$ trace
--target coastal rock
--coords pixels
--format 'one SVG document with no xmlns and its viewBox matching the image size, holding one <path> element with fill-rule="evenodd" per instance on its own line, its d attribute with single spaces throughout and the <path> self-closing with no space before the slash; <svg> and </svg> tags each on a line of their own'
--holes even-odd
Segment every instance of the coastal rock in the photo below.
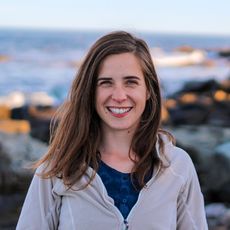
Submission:
<svg viewBox="0 0 230 230">
<path fill-rule="evenodd" d="M 56 109 L 58 108 L 46 106 L 48 107 L 41 106 L 37 107 L 33 106 L 30 106 L 29 111 L 29 121 L 31 126 L 31 130 L 30 135 L 35 138 L 40 140 L 46 143 L 48 143 L 50 138 L 50 123 L 53 116 L 56 111 Z"/>
<path fill-rule="evenodd" d="M 230 47 L 229 49 L 225 48 L 227 49 L 223 49 L 219 50 L 218 55 L 219 53 L 219 56 L 227 58 L 230 58 Z"/>
<path fill-rule="evenodd" d="M 186 82 L 183 87 L 177 94 L 182 94 L 186 92 L 194 92 L 198 94 L 202 93 L 203 95 L 206 92 L 212 92 L 218 89 L 219 87 L 219 83 L 218 83 L 214 80 L 209 80 L 205 81 L 194 81 Z"/>
<path fill-rule="evenodd" d="M 169 66 L 173 67 L 186 66 L 193 65 L 202 64 L 205 62 L 206 58 L 206 53 L 202 50 L 200 50 L 196 49 L 198 50 L 193 50 L 190 52 L 176 52 L 169 54 L 168 54 L 161 52 L 161 54 L 160 55 L 154 54 L 152 52 L 152 57 L 156 66 L 165 67 Z"/>
<path fill-rule="evenodd" d="M 213 230 L 220 229 L 226 230 L 229 229 L 230 225 L 230 209 L 227 208 L 224 204 L 220 203 L 213 203 L 206 205 L 205 210 L 206 210 L 206 214 L 209 226 L 209 229 Z"/>
<path fill-rule="evenodd" d="M 50 120 L 46 119 L 40 119 L 32 117 L 29 118 L 29 119 L 31 127 L 31 131 L 30 134 L 32 137 L 37 139 L 43 142 L 48 143 L 50 138 L 50 128 L 49 130 L 50 124 Z"/>
<path fill-rule="evenodd" d="M 12 109 L 15 108 L 21 107 L 25 105 L 26 101 L 25 95 L 22 92 L 16 91 L 14 92 L 13 92 L 6 96 L 1 96 L 0 99 L 0 105 L 4 105 Z"/>
<path fill-rule="evenodd" d="M 220 154 L 220 150 L 227 151 L 226 146 L 221 144 L 229 142 L 230 132 L 230 128 L 217 127 L 201 126 L 182 126 L 178 127 L 166 127 L 166 130 L 170 131 L 175 137 L 177 141 L 177 145 L 182 148 L 186 150 L 191 157 L 195 165 L 205 199 L 206 203 L 219 202 L 230 202 L 230 173 L 230 162 L 229 157 L 225 156 L 225 154 Z"/>
<path fill-rule="evenodd" d="M 230 140 L 229 142 L 221 143 L 223 144 L 219 145 L 215 148 L 215 152 L 218 154 L 224 155 L 225 157 L 229 159 L 230 162 Z"/>
<path fill-rule="evenodd" d="M 27 134 L 14 134 L 0 133 L 0 141 L 1 151 L 5 154 L 2 156 L 7 156 L 8 161 L 9 163 L 7 168 L 11 171 L 18 174 L 23 174 L 28 171 L 25 167 L 30 163 L 38 159 L 47 151 L 47 145 L 38 140 L 35 139 L 31 137 Z"/>
<path fill-rule="evenodd" d="M 11 133 L 29 133 L 30 131 L 30 125 L 28 121 L 26 120 L 18 120 L 6 119 L 4 120 L 0 120 L 0 132 Z"/>
<path fill-rule="evenodd" d="M 230 100 L 228 101 L 224 101 L 214 102 L 210 111 L 210 113 L 206 121 L 207 124 L 221 126 L 225 126 L 230 127 L 230 118 L 229 120 L 230 114 Z"/>
<path fill-rule="evenodd" d="M 29 117 L 28 112 L 28 106 L 26 105 L 23 106 L 14 108 L 11 109 L 11 119 L 22 120 L 28 120 Z"/>
<path fill-rule="evenodd" d="M 193 125 L 203 124 L 206 120 L 208 118 L 209 112 L 209 108 L 206 107 L 200 104 L 194 103 L 190 103 L 188 104 L 184 104 L 172 109 L 169 109 L 170 119 L 173 125 L 179 125 L 184 124 L 184 125 L 188 124 Z"/>
<path fill-rule="evenodd" d="M 229 93 L 230 93 L 230 77 L 228 77 L 228 78 L 222 81 L 221 82 L 220 87 L 224 92 Z"/>
<path fill-rule="evenodd" d="M 45 92 L 36 92 L 24 94 L 24 93 L 19 91 L 15 91 L 5 96 L 1 96 L 0 99 L 0 106 L 3 105 L 4 105 L 11 109 L 24 107 L 25 106 L 40 106 L 45 107 L 49 106 L 50 107 L 54 106 L 56 100 Z"/>
<path fill-rule="evenodd" d="M 0 64 L 2 62 L 6 62 L 10 60 L 10 57 L 6 55 L 0 54 Z"/>
<path fill-rule="evenodd" d="M 206 205 L 205 210 L 206 210 L 206 214 L 208 218 L 219 218 L 224 215 L 227 211 L 227 209 L 224 204 L 220 203 L 213 203 Z"/>
<path fill-rule="evenodd" d="M 53 98 L 46 93 L 44 92 L 33 92 L 35 93 L 31 93 L 30 97 L 28 99 L 28 104 L 34 106 L 42 106 L 44 107 L 49 106 L 53 106 L 55 102 Z"/>
<path fill-rule="evenodd" d="M 11 111 L 9 107 L 5 105 L 0 105 L 0 120 L 7 119 L 9 119 L 11 115 Z"/>
<path fill-rule="evenodd" d="M 230 128 L 203 126 L 185 126 L 175 127 L 165 126 L 164 128 L 172 133 L 176 138 L 178 146 L 186 150 L 192 158 L 197 171 L 207 206 L 206 207 L 207 216 L 210 229 L 215 230 L 222 227 L 229 227 L 230 219 L 230 213 L 228 208 L 223 204 L 229 202 L 230 186 L 230 177 L 229 173 L 230 161 L 225 155 L 225 150 L 228 151 L 228 147 L 230 134 Z M 4 196 L 0 196 L 0 214 L 16 212 L 20 212 L 15 210 L 16 205 L 21 206 L 25 192 L 28 188 L 32 176 L 32 172 L 25 168 L 30 162 L 36 160 L 47 151 L 47 145 L 37 140 L 32 138 L 28 135 L 23 134 L 14 134 L 12 135 L 0 133 L 0 194 L 4 194 Z M 20 197 L 13 192 L 11 202 L 9 197 L 6 197 L 14 191 L 18 192 L 23 190 L 23 197 L 21 192 Z M 15 223 L 15 216 L 11 223 Z M 4 219 L 0 220 L 0 228 L 1 224 Z M 1 202 L 6 205 L 1 206 Z"/>
<path fill-rule="evenodd" d="M 30 137 L 28 134 L 12 134 L 0 133 L 0 229 L 15 229 L 15 228 L 25 196 L 32 178 L 33 172 L 27 168 L 32 162 L 39 159 L 47 150 L 47 146 L 39 141 Z"/>
<path fill-rule="evenodd" d="M 226 202 L 230 203 L 230 195 L 229 197 L 230 191 L 230 163 L 229 159 L 222 155 L 214 153 L 214 154 L 206 159 L 206 169 L 202 176 L 202 185 L 203 183 L 205 197 L 208 202 Z"/>
<path fill-rule="evenodd" d="M 182 46 L 180 46 L 175 49 L 175 51 L 183 52 L 188 53 L 189 53 L 195 50 L 193 47 L 186 45 Z"/>
<path fill-rule="evenodd" d="M 222 82 L 217 82 L 214 80 L 210 80 L 203 82 L 199 82 L 195 81 L 186 83 L 182 89 L 173 95 L 166 99 L 165 105 L 165 109 L 168 110 L 168 120 L 164 120 L 164 124 L 178 125 L 194 125 L 207 124 L 219 126 L 225 126 L 230 127 L 230 87 L 230 80 L 227 79 Z"/>
</svg>

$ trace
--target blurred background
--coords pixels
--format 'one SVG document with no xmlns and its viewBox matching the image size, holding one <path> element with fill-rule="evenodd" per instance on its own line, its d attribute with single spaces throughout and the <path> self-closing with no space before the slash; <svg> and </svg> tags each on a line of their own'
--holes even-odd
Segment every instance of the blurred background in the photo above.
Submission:
<svg viewBox="0 0 230 230">
<path fill-rule="evenodd" d="M 128 0 L 107 1 L 103 0 L 93 1 L 53 0 L 36 2 L 25 0 L 18 1 L 9 0 L 0 2 L 0 229 L 8 230 L 15 228 L 24 198 L 32 177 L 33 173 L 25 168 L 28 164 L 42 156 L 47 150 L 49 135 L 49 125 L 51 117 L 60 104 L 65 100 L 72 81 L 76 74 L 83 58 L 89 48 L 100 36 L 115 30 L 125 30 L 142 38 L 148 43 L 161 85 L 164 102 L 162 109 L 163 113 L 162 122 L 163 127 L 171 132 L 177 138 L 177 145 L 183 147 L 190 155 L 196 167 L 205 201 L 206 212 L 210 229 L 230 229 L 230 25 L 230 18 L 229 14 L 230 2 L 225 0 L 214 1 L 202 0 L 185 1 L 179 0 L 172 1 Z"/>
</svg>

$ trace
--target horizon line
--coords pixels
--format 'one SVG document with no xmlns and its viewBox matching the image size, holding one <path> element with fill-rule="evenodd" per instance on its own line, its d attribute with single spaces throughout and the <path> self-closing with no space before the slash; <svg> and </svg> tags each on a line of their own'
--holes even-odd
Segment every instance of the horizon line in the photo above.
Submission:
<svg viewBox="0 0 230 230">
<path fill-rule="evenodd" d="M 67 32 L 91 32 L 102 33 L 112 31 L 129 31 L 135 33 L 157 34 L 170 35 L 181 35 L 202 36 L 211 36 L 226 37 L 230 37 L 230 34 L 226 33 L 225 33 L 203 32 L 204 33 L 193 31 L 169 31 L 161 30 L 163 31 L 155 30 L 138 29 L 128 28 L 80 28 L 54 27 L 46 27 L 38 26 L 34 27 L 28 26 L 6 26 L 0 25 L 0 30 L 15 30 L 42 31 Z"/>
</svg>

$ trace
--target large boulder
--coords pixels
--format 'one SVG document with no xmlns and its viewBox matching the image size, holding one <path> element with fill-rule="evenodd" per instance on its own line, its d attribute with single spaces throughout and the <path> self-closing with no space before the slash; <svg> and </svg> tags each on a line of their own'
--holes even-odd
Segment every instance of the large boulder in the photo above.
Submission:
<svg viewBox="0 0 230 230">
<path fill-rule="evenodd" d="M 179 125 L 184 124 L 184 125 L 188 124 L 193 125 L 197 125 L 205 123 L 209 115 L 210 110 L 209 107 L 205 106 L 201 104 L 195 103 L 191 103 L 187 104 L 184 104 L 176 107 L 172 109 L 169 109 L 170 119 L 173 125 Z"/>
<path fill-rule="evenodd" d="M 166 111 L 168 110 L 169 117 L 165 121 L 164 119 L 164 124 L 181 125 L 194 125 L 207 124 L 221 126 L 226 127 L 224 126 L 230 127 L 230 80 L 226 79 L 221 82 L 217 82 L 214 80 L 210 80 L 202 82 L 198 81 L 187 82 L 181 90 L 177 92 L 173 95 L 166 99 L 165 106 Z"/>
<path fill-rule="evenodd" d="M 201 126 L 182 126 L 178 127 L 167 127 L 166 129 L 170 131 L 175 137 L 177 141 L 177 145 L 182 148 L 186 150 L 191 157 L 193 161 L 196 168 L 204 195 L 206 203 L 217 202 L 226 202 L 230 203 L 230 161 L 229 146 L 230 128 L 217 127 Z"/>
<path fill-rule="evenodd" d="M 47 145 L 38 140 L 34 139 L 30 135 L 26 134 L 16 134 L 0 133 L 0 142 L 1 162 L 9 162 L 6 164 L 7 163 L 2 163 L 1 170 L 3 170 L 3 164 L 6 169 L 4 169 L 20 175 L 23 175 L 28 172 L 27 166 L 32 162 L 38 160 L 46 151 L 47 153 Z"/>
</svg>

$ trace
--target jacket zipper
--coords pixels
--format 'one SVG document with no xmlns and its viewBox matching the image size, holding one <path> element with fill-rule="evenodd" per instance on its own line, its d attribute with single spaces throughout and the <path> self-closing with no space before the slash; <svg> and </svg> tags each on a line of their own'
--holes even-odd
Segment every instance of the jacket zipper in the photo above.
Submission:
<svg viewBox="0 0 230 230">
<path fill-rule="evenodd" d="M 128 220 L 130 217 L 133 211 L 133 210 L 137 204 L 139 199 L 140 199 L 141 194 L 143 193 L 143 188 L 140 192 L 137 202 L 132 208 L 126 219 L 123 219 L 124 226 L 124 230 L 128 230 L 129 228 L 129 224 Z M 99 175 L 97 175 L 99 179 L 102 186 L 103 192 L 103 197 L 106 199 L 104 199 L 111 207 L 111 203 L 105 198 L 107 196 L 104 194 L 107 194 L 106 189 Z M 156 172 L 153 176 L 151 180 L 151 182 L 152 184 L 156 177 L 156 176 L 158 173 L 160 169 L 160 168 L 159 166 Z M 117 207 L 113 206 L 113 209 L 114 207 L 119 216 L 123 218 L 122 214 L 121 213 Z M 147 187 L 150 183 L 150 180 L 147 184 Z"/>
<path fill-rule="evenodd" d="M 129 229 L 129 225 L 127 220 L 125 219 L 124 218 L 125 229 L 123 230 L 128 230 Z"/>
<path fill-rule="evenodd" d="M 132 213 L 135 208 L 137 204 L 140 199 L 140 198 L 142 195 L 144 191 L 143 188 L 140 192 L 138 199 L 135 205 L 133 206 L 126 219 L 124 219 L 125 229 L 126 230 L 130 229 L 129 228 L 129 225 L 128 218 L 129 220 L 131 215 L 132 217 Z M 156 177 L 160 170 L 160 167 L 158 167 L 157 170 L 153 176 L 151 180 L 151 184 L 154 182 Z M 147 184 L 148 187 L 150 183 L 150 180 Z"/>
</svg>

